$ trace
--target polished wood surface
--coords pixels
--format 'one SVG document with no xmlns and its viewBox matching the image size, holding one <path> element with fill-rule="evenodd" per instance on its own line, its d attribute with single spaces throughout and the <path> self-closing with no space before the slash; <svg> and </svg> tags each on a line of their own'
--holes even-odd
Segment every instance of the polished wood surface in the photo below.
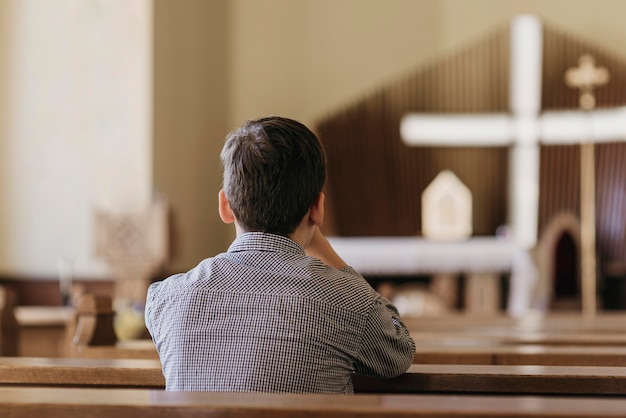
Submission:
<svg viewBox="0 0 626 418">
<path fill-rule="evenodd" d="M 165 383 L 161 370 L 161 364 L 158 360 L 102 359 L 54 358 L 1 357 L 0 362 L 0 386 L 15 385 L 46 386 L 114 387 L 137 388 L 163 388 Z"/>
<path fill-rule="evenodd" d="M 465 365 L 411 365 L 406 374 L 394 379 L 377 379 L 355 376 L 355 391 L 364 393 L 375 392 L 400 393 L 501 393 L 591 395 L 626 395 L 626 367 L 527 366 Z M 93 387 L 159 388 L 164 388 L 165 381 L 162 374 L 160 362 L 152 360 L 108 359 L 0 358 L 0 386 L 24 385 L 29 386 L 70 386 Z"/>
<path fill-rule="evenodd" d="M 585 333 L 587 332 L 570 333 L 538 332 L 515 333 L 515 331 L 502 330 L 498 331 L 493 330 L 487 333 L 483 333 L 472 331 L 449 331 L 444 333 L 437 331 L 432 332 L 410 329 L 409 332 L 417 344 L 424 343 L 435 343 L 439 341 L 444 341 L 450 344 L 455 341 L 461 344 L 470 345 L 473 343 L 487 343 L 505 345 L 511 345 L 540 344 L 546 346 L 572 345 L 581 346 L 613 346 L 626 347 L 626 333 L 622 334 L 602 334 L 595 332 Z"/>
<path fill-rule="evenodd" d="M 529 344 L 522 346 L 493 344 L 476 342 L 472 344 L 453 342 L 449 345 L 444 342 L 430 344 L 418 343 L 413 364 L 465 364 L 488 365 L 544 365 L 567 366 L 603 366 L 626 367 L 626 347 L 608 346 L 556 346 L 534 345 Z"/>
<path fill-rule="evenodd" d="M 518 318 L 502 316 L 490 317 L 480 316 L 446 315 L 438 317 L 422 317 L 404 318 L 404 322 L 415 340 L 424 343 L 441 341 L 449 345 L 457 341 L 460 345 L 483 344 L 521 345 L 528 344 L 555 345 L 626 346 L 626 317 L 625 313 L 615 314 L 599 314 L 593 318 L 585 318 L 580 313 L 542 316 L 529 316 Z"/>
<path fill-rule="evenodd" d="M 178 416 L 193 417 L 231 417 L 236 416 L 274 418 L 305 416 L 311 418 L 320 417 L 369 418 L 406 417 L 495 417 L 503 418 L 527 416 L 542 417 L 573 417 L 584 418 L 623 417 L 626 410 L 626 399 L 516 396 L 414 395 L 383 395 L 365 394 L 350 396 L 336 395 L 232 393 L 170 392 L 151 390 L 89 389 L 0 387 L 0 416 L 6 417 L 27 416 L 40 416 L 73 418 L 78 417 L 154 418 Z"/>
<path fill-rule="evenodd" d="M 413 365 L 405 374 L 393 379 L 377 379 L 361 376 L 354 376 L 355 391 L 363 393 L 377 392 L 392 393 L 457 393 L 490 394 L 496 393 L 509 394 L 574 395 L 626 395 L 626 367 L 592 367 L 523 365 L 519 366 L 489 365 L 438 365 Z"/>
<path fill-rule="evenodd" d="M 511 333 L 528 332 L 546 332 L 557 331 L 561 333 L 574 333 L 579 331 L 605 333 L 623 333 L 626 329 L 626 311 L 616 311 L 615 313 L 601 312 L 592 318 L 584 317 L 580 312 L 564 313 L 551 313 L 544 315 L 532 314 L 516 317 L 505 315 L 490 316 L 486 315 L 468 315 L 460 313 L 433 316 L 403 317 L 403 321 L 408 328 L 418 331 L 439 331 L 443 332 L 456 331 L 483 333 L 494 331 L 506 331 Z"/>
</svg>

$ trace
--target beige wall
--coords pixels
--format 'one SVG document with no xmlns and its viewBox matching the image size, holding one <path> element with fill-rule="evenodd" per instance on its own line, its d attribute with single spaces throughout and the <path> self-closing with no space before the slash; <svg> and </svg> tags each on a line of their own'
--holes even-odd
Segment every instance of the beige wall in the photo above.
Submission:
<svg viewBox="0 0 626 418">
<path fill-rule="evenodd" d="M 8 131 L 7 127 L 8 121 L 7 119 L 9 104 L 7 99 L 8 95 L 8 76 L 7 72 L 9 57 L 9 36 L 11 32 L 11 4 L 7 2 L 0 2 L 0 202 L 7 198 L 8 184 L 8 178 L 6 171 L 8 156 L 8 142 L 7 137 Z M 0 203 L 0 231 L 7 231 L 9 221 L 8 216 L 7 205 Z M 1 238 L 4 233 L 0 232 L 0 259 L 5 258 L 9 250 L 9 241 Z"/>
<path fill-rule="evenodd" d="M 228 84 L 230 76 L 228 69 L 229 38 L 228 31 L 229 12 L 226 0 L 186 0 L 181 8 L 178 1 L 156 0 L 154 4 L 154 177 L 156 189 L 167 198 L 171 207 L 172 235 L 172 254 L 170 270 L 177 271 L 191 267 L 204 258 L 225 250 L 232 237 L 232 230 L 221 223 L 217 211 L 217 195 L 222 182 L 219 165 L 219 153 L 226 134 L 229 104 Z"/>
<path fill-rule="evenodd" d="M 56 277 L 60 259 L 72 259 L 77 276 L 107 276 L 107 269 L 94 255 L 92 216 L 94 207 L 116 211 L 130 211 L 145 207 L 152 197 L 152 6 L 149 0 L 74 1 L 2 0 L 3 7 L 9 11 L 10 30 L 4 27 L 4 51 L 5 119 L 3 140 L 5 153 L 0 164 L 0 181 L 3 185 L 0 266 L 0 273 Z"/>
<path fill-rule="evenodd" d="M 588 40 L 596 42 L 615 53 L 625 56 L 624 46 L 626 42 L 626 27 L 623 23 L 622 17 L 626 11 L 626 2 L 619 0 L 477 0 L 466 1 L 461 0 L 443 0 L 444 7 L 443 11 L 445 24 L 444 28 L 445 36 L 443 43 L 445 49 L 457 46 L 464 39 L 472 39 L 489 29 L 492 25 L 504 22 L 513 15 L 520 13 L 532 13 L 554 26 Z"/>
<path fill-rule="evenodd" d="M 355 100 L 397 77 L 402 76 L 424 64 L 488 34 L 505 24 L 517 13 L 534 13 L 559 28 L 595 42 L 625 57 L 626 31 L 622 16 L 626 15 L 626 2 L 621 0 L 343 0 L 265 0 L 261 1 L 235 0 L 230 2 L 232 12 L 231 107 L 228 123 L 233 126 L 248 118 L 270 113 L 280 113 L 298 118 L 306 123 L 313 123 L 328 113 Z"/>
<path fill-rule="evenodd" d="M 441 4 L 435 1 L 423 0 L 341 0 L 265 0 L 261 1 L 235 0 L 230 2 L 232 11 L 231 40 L 231 100 L 230 123 L 232 127 L 246 119 L 267 114 L 288 115 L 309 124 L 317 118 L 354 99 L 423 62 L 426 57 L 435 55 L 440 43 Z"/>
</svg>

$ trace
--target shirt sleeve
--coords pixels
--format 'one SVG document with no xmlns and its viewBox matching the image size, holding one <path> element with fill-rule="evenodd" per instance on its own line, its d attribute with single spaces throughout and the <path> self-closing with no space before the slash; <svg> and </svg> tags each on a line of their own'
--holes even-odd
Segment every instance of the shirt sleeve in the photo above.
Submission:
<svg viewBox="0 0 626 418">
<path fill-rule="evenodd" d="M 403 323 L 397 310 L 394 305 L 380 294 L 376 293 L 375 300 L 364 333 L 360 351 L 355 366 L 355 373 L 382 378 L 389 378 L 401 375 L 411 366 L 415 353 L 415 344 L 408 331 Z"/>
<path fill-rule="evenodd" d="M 156 324 L 154 320 L 156 299 L 155 301 L 155 293 L 157 293 L 160 282 L 155 282 L 149 286 L 147 293 L 145 309 L 144 314 L 144 319 L 146 327 L 154 342 L 156 343 L 156 331 L 157 333 Z"/>
</svg>

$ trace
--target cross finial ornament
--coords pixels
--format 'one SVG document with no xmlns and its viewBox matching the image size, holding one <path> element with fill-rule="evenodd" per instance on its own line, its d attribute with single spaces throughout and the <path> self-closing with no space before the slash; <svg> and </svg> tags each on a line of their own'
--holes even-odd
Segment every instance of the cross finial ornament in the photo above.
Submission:
<svg viewBox="0 0 626 418">
<path fill-rule="evenodd" d="M 592 110 L 595 106 L 595 98 L 592 92 L 594 88 L 608 83 L 609 79 L 609 73 L 607 69 L 603 67 L 596 67 L 594 57 L 586 53 L 579 58 L 579 66 L 570 68 L 566 72 L 565 77 L 565 81 L 568 86 L 572 88 L 576 88 L 580 90 L 580 97 L 579 101 L 580 107 L 584 110 Z"/>
<path fill-rule="evenodd" d="M 589 137 L 581 143 L 580 160 L 580 177 L 581 181 L 580 194 L 581 242 L 581 262 L 582 304 L 583 315 L 594 316 L 597 310 L 596 293 L 597 284 L 596 267 L 595 182 L 595 153 L 593 137 Z M 596 104 L 593 89 L 609 82 L 609 71 L 605 68 L 595 66 L 595 60 L 589 53 L 579 57 L 579 66 L 570 68 L 565 72 L 565 82 L 569 87 L 580 89 L 579 105 L 581 109 L 588 112 L 594 109 Z"/>
</svg>

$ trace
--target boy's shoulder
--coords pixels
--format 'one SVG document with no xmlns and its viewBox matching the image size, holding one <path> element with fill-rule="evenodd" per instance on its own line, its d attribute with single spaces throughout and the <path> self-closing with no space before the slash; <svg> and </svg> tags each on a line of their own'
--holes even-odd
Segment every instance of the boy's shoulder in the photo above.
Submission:
<svg viewBox="0 0 626 418">
<path fill-rule="evenodd" d="M 206 276 L 210 268 L 213 258 L 207 258 L 191 269 L 186 272 L 178 273 L 171 275 L 164 279 L 153 283 L 149 287 L 148 294 L 155 294 L 171 292 L 176 292 L 191 288 L 197 285 L 198 280 Z"/>
</svg>

